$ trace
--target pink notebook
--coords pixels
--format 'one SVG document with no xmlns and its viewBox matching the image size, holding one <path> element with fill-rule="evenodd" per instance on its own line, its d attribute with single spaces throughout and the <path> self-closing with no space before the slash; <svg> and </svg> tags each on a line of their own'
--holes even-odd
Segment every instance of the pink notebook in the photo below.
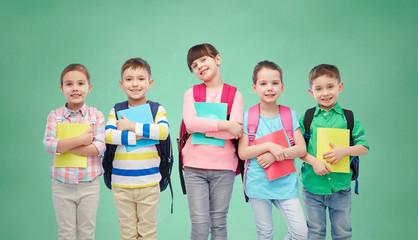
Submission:
<svg viewBox="0 0 418 240">
<path fill-rule="evenodd" d="M 287 175 L 292 173 L 296 171 L 294 164 L 292 159 L 286 159 L 282 161 L 276 161 L 271 165 L 267 168 L 265 170 L 268 180 L 271 181 L 276 179 Z M 289 147 L 288 144 L 286 136 L 284 131 L 283 129 L 278 131 L 277 131 L 264 136 L 255 140 L 254 143 L 255 145 L 260 144 L 267 142 L 272 142 L 287 148 Z"/>
</svg>

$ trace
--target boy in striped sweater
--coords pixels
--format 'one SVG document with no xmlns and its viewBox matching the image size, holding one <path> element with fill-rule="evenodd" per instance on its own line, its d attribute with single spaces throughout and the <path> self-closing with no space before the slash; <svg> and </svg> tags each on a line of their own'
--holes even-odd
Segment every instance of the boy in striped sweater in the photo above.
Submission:
<svg viewBox="0 0 418 240">
<path fill-rule="evenodd" d="M 164 107 L 160 105 L 154 123 L 149 124 L 132 122 L 122 115 L 119 121 L 116 117 L 115 108 L 111 109 L 106 127 L 106 143 L 111 144 L 118 145 L 113 162 L 112 177 L 112 190 L 120 228 L 120 235 L 121 239 L 157 239 L 157 217 L 160 195 L 159 182 L 161 178 L 159 171 L 160 158 L 155 145 L 141 147 L 127 152 L 124 145 L 135 145 L 137 140 L 143 138 L 158 140 L 165 140 L 169 134 L 169 127 L 166 114 Z M 133 58 L 126 61 L 122 67 L 121 74 L 120 87 L 127 95 L 129 108 L 139 106 L 147 103 L 146 96 L 148 89 L 152 89 L 153 81 L 151 78 L 151 72 L 149 64 L 145 60 L 138 58 Z"/>
</svg>

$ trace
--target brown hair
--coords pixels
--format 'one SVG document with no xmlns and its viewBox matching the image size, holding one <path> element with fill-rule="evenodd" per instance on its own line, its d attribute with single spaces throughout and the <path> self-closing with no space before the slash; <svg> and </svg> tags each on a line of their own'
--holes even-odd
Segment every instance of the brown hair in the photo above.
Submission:
<svg viewBox="0 0 418 240">
<path fill-rule="evenodd" d="M 194 60 L 204 56 L 208 56 L 214 58 L 219 54 L 219 53 L 216 48 L 212 45 L 207 43 L 203 43 L 203 44 L 196 45 L 190 48 L 187 55 L 187 64 L 189 68 L 190 71 L 193 72 L 191 66 Z"/>
<path fill-rule="evenodd" d="M 310 71 L 309 76 L 309 84 L 311 88 L 313 81 L 313 80 L 324 75 L 328 76 L 328 77 L 337 79 L 339 84 L 341 82 L 340 75 L 338 68 L 336 66 L 328 64 L 321 64 L 316 66 Z"/>
<path fill-rule="evenodd" d="M 279 71 L 280 75 L 281 81 L 283 84 L 283 79 L 282 70 L 279 65 L 276 64 L 276 63 L 269 61 L 265 60 L 260 62 L 258 62 L 253 71 L 253 77 L 252 75 L 253 83 L 254 84 L 256 84 L 257 80 L 257 75 L 260 70 L 264 68 L 271 69 L 271 70 L 275 70 Z"/>
<path fill-rule="evenodd" d="M 141 58 L 133 58 L 126 60 L 121 69 L 121 76 L 123 76 L 124 71 L 129 68 L 135 69 L 140 68 L 144 69 L 148 72 L 149 78 L 150 80 L 151 76 L 151 68 L 147 61 L 146 61 Z"/>
<path fill-rule="evenodd" d="M 80 64 L 70 64 L 62 71 L 60 81 L 61 87 L 63 84 L 63 78 L 65 74 L 71 71 L 78 71 L 84 73 L 88 80 L 89 85 L 90 83 L 90 75 L 87 69 L 84 65 Z"/>
</svg>

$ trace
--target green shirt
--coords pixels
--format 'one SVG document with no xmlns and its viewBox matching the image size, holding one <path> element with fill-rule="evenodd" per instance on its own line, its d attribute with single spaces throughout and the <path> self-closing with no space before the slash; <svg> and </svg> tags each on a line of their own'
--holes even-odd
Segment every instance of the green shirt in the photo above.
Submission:
<svg viewBox="0 0 418 240">
<path fill-rule="evenodd" d="M 311 193 L 321 195 L 328 195 L 338 191 L 348 189 L 351 185 L 351 181 L 352 173 L 334 173 L 332 172 L 324 176 L 320 176 L 315 173 L 311 165 L 304 163 L 302 169 L 302 182 L 305 188 Z M 310 129 L 311 133 L 307 152 L 316 158 L 317 150 L 317 128 L 332 128 L 347 129 L 347 122 L 345 118 L 343 110 L 337 102 L 335 106 L 327 112 L 318 106 L 316 107 Z M 358 119 L 354 116 L 354 125 L 352 133 L 352 136 L 354 140 L 354 145 L 362 145 L 369 149 L 368 141 L 365 135 L 363 126 Z M 300 117 L 300 130 L 304 136 L 305 131 L 303 121 L 305 113 Z"/>
</svg>

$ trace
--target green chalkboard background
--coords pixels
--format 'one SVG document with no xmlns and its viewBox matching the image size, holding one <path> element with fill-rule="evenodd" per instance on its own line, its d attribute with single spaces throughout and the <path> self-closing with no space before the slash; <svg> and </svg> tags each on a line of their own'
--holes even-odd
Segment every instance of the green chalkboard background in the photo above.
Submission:
<svg viewBox="0 0 418 240">
<path fill-rule="evenodd" d="M 418 235 L 418 218 L 417 155 L 417 81 L 418 3 L 414 1 L 337 1 L 333 0 L 207 1 L 130 0 L 124 1 L 27 1 L 1 0 L 0 5 L 0 78 L 1 82 L 0 107 L 1 117 L 0 172 L 0 239 L 57 239 L 56 221 L 52 204 L 49 168 L 52 156 L 44 152 L 42 142 L 48 112 L 65 104 L 65 99 L 59 88 L 60 73 L 69 63 L 83 63 L 91 73 L 93 88 L 86 100 L 87 104 L 98 108 L 107 116 L 114 103 L 125 99 L 124 92 L 119 88 L 120 68 L 124 61 L 132 57 L 142 57 L 150 63 L 155 84 L 148 94 L 149 99 L 159 101 L 167 110 L 173 140 L 178 136 L 178 128 L 181 118 L 183 93 L 199 80 L 187 70 L 186 57 L 188 49 L 196 43 L 211 42 L 220 52 L 223 59 L 221 67 L 223 80 L 238 87 L 245 97 L 245 110 L 259 101 L 251 88 L 252 69 L 258 61 L 267 59 L 277 62 L 284 70 L 285 91 L 278 101 L 295 109 L 299 114 L 316 103 L 308 93 L 308 73 L 313 66 L 322 63 L 330 63 L 339 66 L 344 86 L 339 102 L 342 106 L 353 110 L 364 125 L 371 148 L 369 154 L 361 158 L 360 195 L 352 196 L 352 217 L 353 239 L 416 239 Z M 159 239 L 189 239 L 190 223 L 186 196 L 182 195 L 178 178 L 176 157 L 173 176 L 175 193 L 174 214 L 170 214 L 170 191 L 162 192 L 158 228 Z M 229 239 L 256 239 L 256 231 L 251 206 L 243 201 L 241 180 L 237 178 L 228 216 Z M 101 180 L 101 198 L 97 216 L 96 239 L 119 239 L 119 229 L 111 191 L 107 190 Z M 274 209 L 275 239 L 283 239 L 287 228 L 280 214 Z"/>
</svg>

